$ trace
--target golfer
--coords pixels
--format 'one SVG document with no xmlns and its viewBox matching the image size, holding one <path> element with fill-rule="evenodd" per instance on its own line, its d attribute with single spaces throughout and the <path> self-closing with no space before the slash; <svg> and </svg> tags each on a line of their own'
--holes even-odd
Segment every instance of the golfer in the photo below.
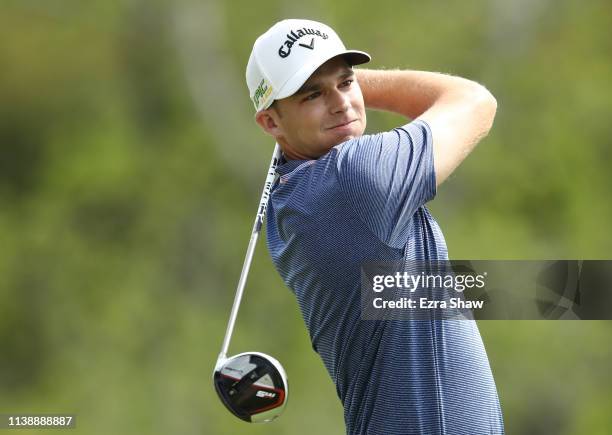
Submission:
<svg viewBox="0 0 612 435">
<path fill-rule="evenodd" d="M 275 24 L 256 40 L 245 73 L 258 125 L 280 145 L 283 156 L 268 207 L 267 228 L 268 250 L 281 277 L 296 296 L 315 351 L 320 355 L 342 401 L 347 434 L 397 435 L 418 434 L 482 435 L 504 433 L 502 415 L 494 380 L 477 325 L 473 320 L 361 320 L 360 271 L 365 261 L 448 260 L 447 247 L 440 227 L 424 205 L 434 197 L 437 189 L 489 131 L 496 111 L 496 100 L 484 87 L 472 81 L 438 73 L 403 70 L 385 71 L 352 68 L 370 61 L 369 54 L 348 49 L 329 26 L 310 20 L 285 20 Z M 366 108 L 391 111 L 412 120 L 390 131 L 365 136 Z"/>
</svg>

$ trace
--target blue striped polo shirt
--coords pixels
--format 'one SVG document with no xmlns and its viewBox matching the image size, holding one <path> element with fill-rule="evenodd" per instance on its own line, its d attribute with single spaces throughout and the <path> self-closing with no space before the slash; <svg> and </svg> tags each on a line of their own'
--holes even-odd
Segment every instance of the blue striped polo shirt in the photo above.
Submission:
<svg viewBox="0 0 612 435">
<path fill-rule="evenodd" d="M 268 206 L 267 229 L 267 245 L 275 266 L 286 284 L 296 297 L 314 349 L 320 356 L 335 385 L 343 406 L 347 434 L 390 435 L 426 434 L 479 435 L 504 433 L 502 415 L 495 384 L 477 324 L 472 320 L 361 320 L 361 264 L 369 261 L 448 260 L 446 244 L 440 228 L 425 206 L 436 194 L 431 131 L 426 121 L 417 120 L 391 131 L 358 137 L 338 145 L 316 160 L 288 160 L 277 168 L 279 177 L 273 188 Z"/>
</svg>

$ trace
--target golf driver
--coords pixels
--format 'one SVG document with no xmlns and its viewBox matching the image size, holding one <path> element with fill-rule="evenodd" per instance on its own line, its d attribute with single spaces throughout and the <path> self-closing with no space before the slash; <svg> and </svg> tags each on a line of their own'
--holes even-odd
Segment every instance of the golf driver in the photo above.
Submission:
<svg viewBox="0 0 612 435">
<path fill-rule="evenodd" d="M 222 348 L 217 360 L 213 375 L 213 382 L 217 393 L 223 404 L 237 417 L 248 422 L 269 422 L 281 414 L 286 404 L 288 397 L 287 378 L 284 369 L 277 360 L 265 354 L 257 352 L 246 352 L 228 358 L 227 353 L 230 341 L 258 237 L 264 218 L 270 193 L 275 177 L 275 172 L 281 156 L 280 147 L 276 144 L 266 179 L 242 269 Z"/>
</svg>

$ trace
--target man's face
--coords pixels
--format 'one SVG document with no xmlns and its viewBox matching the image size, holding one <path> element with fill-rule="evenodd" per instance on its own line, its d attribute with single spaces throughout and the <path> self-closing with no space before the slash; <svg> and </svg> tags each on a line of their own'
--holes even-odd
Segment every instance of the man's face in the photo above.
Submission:
<svg viewBox="0 0 612 435">
<path fill-rule="evenodd" d="M 316 70 L 295 95 L 277 101 L 268 111 L 277 127 L 271 131 L 289 158 L 310 159 L 316 158 L 328 152 L 332 147 L 349 139 L 362 135 L 365 129 L 366 117 L 363 95 L 352 70 L 342 57 L 336 57 L 329 60 Z"/>
</svg>

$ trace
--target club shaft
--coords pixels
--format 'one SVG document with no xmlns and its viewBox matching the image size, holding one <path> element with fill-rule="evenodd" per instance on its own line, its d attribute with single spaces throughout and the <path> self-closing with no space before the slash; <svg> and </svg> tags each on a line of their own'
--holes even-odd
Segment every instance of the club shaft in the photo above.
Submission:
<svg viewBox="0 0 612 435">
<path fill-rule="evenodd" d="M 237 288 L 235 297 L 230 316 L 219 359 L 220 360 L 226 357 L 238 312 L 250 267 L 255 250 L 258 238 L 263 222 L 271 189 L 274 182 L 276 169 L 278 165 L 281 155 L 280 147 L 276 143 L 264 185 L 257 213 L 250 238 Z"/>
</svg>

